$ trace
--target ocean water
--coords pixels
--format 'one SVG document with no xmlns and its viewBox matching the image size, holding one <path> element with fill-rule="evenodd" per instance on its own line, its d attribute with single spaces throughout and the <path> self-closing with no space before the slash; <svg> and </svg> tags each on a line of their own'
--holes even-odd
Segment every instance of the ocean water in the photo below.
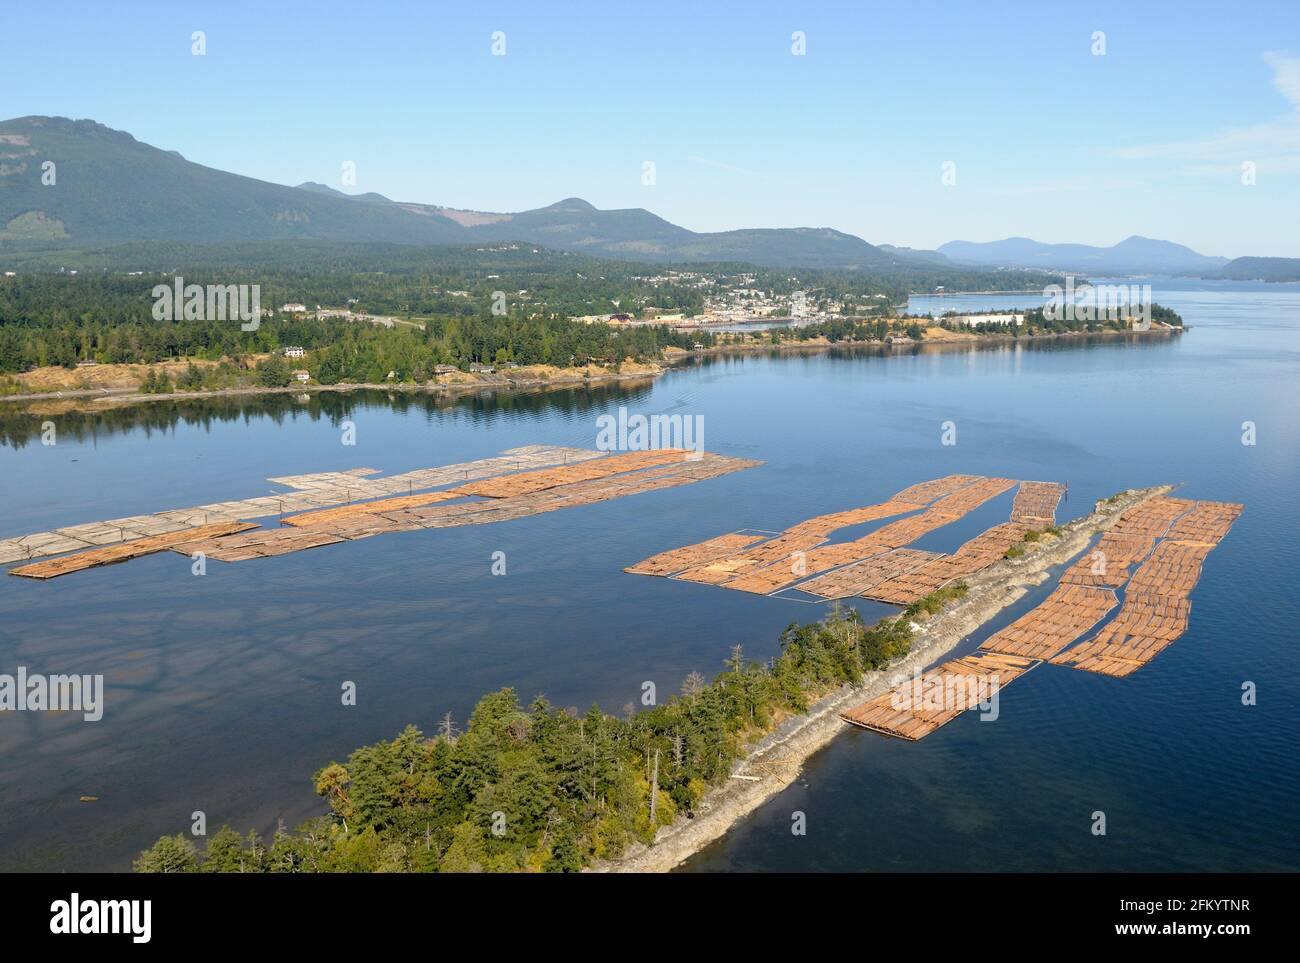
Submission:
<svg viewBox="0 0 1300 963">
<path fill-rule="evenodd" d="M 100 723 L 58 713 L 0 713 L 0 870 L 120 870 L 160 834 L 187 831 L 197 809 L 215 826 L 268 831 L 323 811 L 310 782 L 317 768 L 412 722 L 430 730 L 447 710 L 463 723 L 478 696 L 505 685 L 562 705 L 622 711 L 650 680 L 669 693 L 693 670 L 713 675 L 736 642 L 754 659 L 773 656 L 783 626 L 820 615 L 819 606 L 622 573 L 622 567 L 653 553 L 740 528 L 779 529 L 811 515 L 871 503 L 919 480 L 960 472 L 1069 482 L 1068 519 L 1122 488 L 1176 481 L 1185 496 L 1242 501 L 1247 511 L 1205 564 L 1186 635 L 1148 666 L 1123 681 L 1044 665 L 1005 690 L 996 723 L 968 714 L 918 744 L 849 729 L 810 761 L 802 778 L 689 863 L 687 870 L 1300 869 L 1300 670 L 1296 669 L 1300 456 L 1300 289 L 1292 286 L 1154 281 L 1156 299 L 1179 310 L 1193 330 L 1160 339 L 1105 338 L 1012 345 L 707 358 L 649 383 L 530 395 L 478 395 L 451 401 L 374 394 L 156 403 L 87 416 L 43 409 L 0 412 L 0 538 L 111 517 L 267 494 L 271 475 L 369 467 L 391 472 L 480 458 L 523 443 L 595 445 L 598 415 L 617 411 L 702 415 L 706 448 L 764 461 L 761 467 L 692 485 L 501 524 L 386 536 L 191 574 L 189 560 L 171 552 L 45 582 L 0 578 L 0 671 L 104 673 L 107 707 Z M 1010 493 L 917 544 L 945 551 L 1007 516 Z M 969 649 L 1045 595 L 1048 585 L 962 644 Z M 1015 307 L 1007 297 L 938 308 Z M 58 444 L 39 444 L 43 421 L 56 422 Z M 340 685 L 355 682 L 359 704 L 342 706 Z M 1242 683 L 1257 685 L 1258 705 L 1242 706 Z M 341 445 L 342 422 L 355 423 L 357 445 Z M 1257 444 L 1242 445 L 1242 422 L 1256 423 Z M 940 444 L 945 421 L 956 423 L 957 445 Z M 1095 811 L 1106 813 L 1107 836 L 1091 834 Z M 506 552 L 506 575 L 490 574 L 495 551 Z M 791 834 L 792 813 L 803 812 L 808 834 Z M 894 610 L 862 601 L 868 620 Z"/>
</svg>

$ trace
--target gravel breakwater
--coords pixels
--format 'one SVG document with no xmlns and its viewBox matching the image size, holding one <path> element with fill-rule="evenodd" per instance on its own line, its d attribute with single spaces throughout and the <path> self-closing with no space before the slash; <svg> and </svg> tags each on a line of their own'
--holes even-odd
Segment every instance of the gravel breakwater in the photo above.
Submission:
<svg viewBox="0 0 1300 963">
<path fill-rule="evenodd" d="M 632 848 L 625 856 L 592 866 L 594 872 L 667 872 L 724 834 L 737 822 L 794 781 L 806 760 L 848 727 L 838 716 L 841 711 L 878 695 L 940 659 L 983 624 L 1049 578 L 1049 570 L 1070 561 L 1084 551 L 1094 536 L 1114 525 L 1123 511 L 1172 490 L 1171 485 L 1125 491 L 1113 501 L 1099 502 L 1092 514 L 1061 526 L 1060 536 L 1019 558 L 1005 560 L 967 580 L 968 594 L 916 628 L 910 652 L 886 669 L 868 674 L 860 685 L 844 687 L 820 700 L 805 714 L 790 718 L 761 740 L 733 770 L 732 778 L 706 796 L 694 818 L 682 817 L 660 831 L 653 845 Z"/>
</svg>

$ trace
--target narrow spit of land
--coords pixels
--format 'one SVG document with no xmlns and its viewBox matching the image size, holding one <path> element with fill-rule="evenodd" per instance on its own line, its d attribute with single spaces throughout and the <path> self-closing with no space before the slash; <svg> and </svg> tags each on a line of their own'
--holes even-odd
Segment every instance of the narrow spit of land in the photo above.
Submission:
<svg viewBox="0 0 1300 963">
<path fill-rule="evenodd" d="M 1071 561 L 1086 549 L 1093 536 L 1112 527 L 1124 511 L 1173 489 L 1170 485 L 1125 491 L 1112 501 L 1098 502 L 1094 513 L 1062 526 L 1059 537 L 1030 554 L 1002 562 L 966 580 L 969 589 L 965 596 L 919 626 L 909 653 L 886 669 L 868 674 L 860 686 L 846 686 L 815 704 L 808 713 L 788 719 L 760 742 L 736 768 L 732 779 L 706 796 L 693 819 L 682 817 L 661 830 L 652 846 L 635 846 L 619 859 L 595 864 L 590 869 L 601 872 L 667 872 L 728 832 L 739 821 L 793 782 L 807 759 L 847 728 L 839 715 L 844 709 L 883 693 L 943 657 L 980 626 L 1049 578 L 1048 570 Z"/>
</svg>

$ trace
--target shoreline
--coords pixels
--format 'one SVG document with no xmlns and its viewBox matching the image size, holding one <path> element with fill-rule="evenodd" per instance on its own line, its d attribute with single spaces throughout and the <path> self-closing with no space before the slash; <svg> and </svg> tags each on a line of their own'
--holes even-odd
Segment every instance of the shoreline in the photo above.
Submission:
<svg viewBox="0 0 1300 963">
<path fill-rule="evenodd" d="M 123 405 L 155 401 L 284 394 L 346 393 L 354 391 L 377 391 L 419 394 L 454 394 L 492 389 L 510 391 L 554 390 L 623 381 L 650 380 L 664 373 L 666 365 L 662 363 L 647 363 L 636 371 L 591 373 L 586 369 L 571 369 L 581 374 L 543 378 L 495 378 L 479 376 L 471 380 L 451 382 L 401 383 L 342 383 L 331 385 L 303 384 L 280 387 L 250 386 L 209 390 L 155 393 L 144 393 L 134 389 L 81 389 L 0 396 L 0 402 L 23 403 L 45 401 L 67 401 L 82 402 L 87 410 L 94 408 L 93 402 L 102 401 Z"/>
<path fill-rule="evenodd" d="M 1189 325 L 1179 327 L 1155 328 L 1146 331 L 1052 332 L 1015 337 L 1009 334 L 993 333 L 954 334 L 950 336 L 927 337 L 921 341 L 909 340 L 896 342 L 892 344 L 878 341 L 829 341 L 825 337 L 774 344 L 767 342 L 756 342 L 718 345 L 693 351 L 678 348 L 664 363 L 671 366 L 700 355 L 745 354 L 762 352 L 807 351 L 822 349 L 853 349 L 870 348 L 884 350 L 901 351 L 932 346 L 968 345 L 973 346 L 998 345 L 1066 339 L 1166 336 L 1191 330 Z"/>
<path fill-rule="evenodd" d="M 84 388 L 0 395 L 0 403 L 22 404 L 55 401 L 73 402 L 85 410 L 155 401 L 284 394 L 341 393 L 356 391 L 376 391 L 450 395 L 487 390 L 535 392 L 641 380 L 652 380 L 693 359 L 709 356 L 858 349 L 898 352 L 919 348 L 956 345 L 985 346 L 1064 339 L 1168 336 L 1189 330 L 1187 326 L 1136 331 L 1070 332 L 1015 336 L 997 333 L 970 334 L 890 344 L 876 341 L 832 341 L 822 338 L 776 344 L 768 342 L 729 343 L 696 350 L 666 349 L 661 361 L 635 363 L 635 370 L 623 371 L 589 367 L 565 369 L 545 377 L 487 375 L 462 372 L 456 381 L 432 381 L 421 384 L 403 383 L 342 383 L 333 385 L 303 384 L 280 387 L 246 386 L 210 390 L 145 393 L 135 388 Z"/>
<path fill-rule="evenodd" d="M 838 717 L 841 710 L 884 693 L 916 671 L 922 670 L 955 648 L 976 629 L 1048 579 L 1048 570 L 1072 560 L 1086 549 L 1093 536 L 1110 528 L 1124 511 L 1151 498 L 1172 491 L 1174 486 L 1165 485 L 1124 491 L 1115 503 L 1098 502 L 1092 513 L 1062 526 L 1061 538 L 1019 558 L 1004 560 L 967 580 L 968 594 L 921 625 L 908 653 L 886 668 L 869 674 L 860 685 L 842 688 L 822 698 L 805 714 L 789 718 L 761 740 L 733 770 L 731 780 L 707 793 L 695 818 L 682 817 L 660 830 L 651 846 L 638 845 L 619 858 L 595 863 L 589 872 L 669 872 L 727 833 L 740 821 L 794 782 L 806 761 L 849 727 Z"/>
</svg>

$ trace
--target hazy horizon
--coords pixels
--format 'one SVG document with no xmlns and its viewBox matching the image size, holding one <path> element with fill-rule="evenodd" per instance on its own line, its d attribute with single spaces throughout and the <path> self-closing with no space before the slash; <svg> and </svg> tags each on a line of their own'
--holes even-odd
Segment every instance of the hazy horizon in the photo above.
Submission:
<svg viewBox="0 0 1300 963">
<path fill-rule="evenodd" d="M 1134 234 L 1176 241 L 1207 255 L 1300 256 L 1300 240 L 1289 226 L 1300 212 L 1300 16 L 1292 4 L 1266 3 L 1225 19 L 1208 6 L 1103 4 L 1081 12 L 1016 4 L 993 13 L 929 4 L 869 11 L 838 3 L 806 9 L 757 3 L 740 22 L 727 11 L 672 4 L 628 11 L 580 4 L 554 14 L 511 3 L 481 11 L 322 4 L 310 13 L 244 4 L 200 14 L 144 2 L 126 11 L 23 6 L 10 10 L 0 48 L 12 73 L 33 81 L 0 94 L 0 116 L 47 114 L 93 119 L 200 164 L 281 184 L 317 181 L 339 189 L 472 210 L 520 211 L 577 195 L 602 208 L 644 208 L 696 232 L 756 227 L 832 227 L 878 243 L 930 249 L 953 239 L 984 241 L 1016 236 L 1106 246 Z M 356 184 L 341 184 L 340 170 L 355 163 Z M 203 32 L 203 55 L 193 53 L 195 31 Z"/>
</svg>

